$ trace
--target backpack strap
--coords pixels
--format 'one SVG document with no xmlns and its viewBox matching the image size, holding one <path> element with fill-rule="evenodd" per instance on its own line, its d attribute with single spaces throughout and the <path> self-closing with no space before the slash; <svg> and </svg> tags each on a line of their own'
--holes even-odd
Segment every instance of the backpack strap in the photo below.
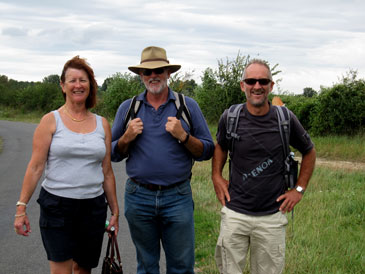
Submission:
<svg viewBox="0 0 365 274">
<path fill-rule="evenodd" d="M 192 125 L 193 125 L 190 112 L 187 106 L 186 107 L 186 102 L 184 94 L 175 92 L 176 91 L 172 91 L 176 99 L 175 101 L 175 105 L 177 110 L 176 118 L 178 119 L 182 119 L 181 118 L 187 123 L 188 127 L 192 130 Z"/>
<path fill-rule="evenodd" d="M 290 115 L 289 111 L 286 107 L 282 106 L 274 106 L 276 109 L 277 116 L 278 118 L 279 130 L 283 146 L 284 153 L 285 159 L 290 153 L 290 149 L 289 145 L 290 137 Z"/>
<path fill-rule="evenodd" d="M 234 141 L 240 139 L 240 137 L 237 133 L 238 124 L 239 118 L 239 116 L 244 104 L 240 103 L 242 104 L 237 104 L 230 106 L 231 107 L 227 110 L 226 127 L 226 138 L 229 140 L 230 144 L 230 150 L 229 148 L 230 154 L 230 158 L 232 159 L 234 147 Z"/>
<path fill-rule="evenodd" d="M 175 101 L 175 105 L 177 110 L 176 118 L 179 119 L 183 119 L 187 124 L 191 131 L 192 131 L 192 125 L 193 125 L 190 112 L 186 104 L 185 96 L 183 94 L 172 91 L 176 99 Z M 137 95 L 132 98 L 132 99 L 125 117 L 123 129 L 124 130 L 127 128 L 131 120 L 135 119 L 138 112 L 141 106 L 141 101 L 137 99 L 138 95 Z"/>
<path fill-rule="evenodd" d="M 126 115 L 124 121 L 123 131 L 125 131 L 129 124 L 131 120 L 135 119 L 136 117 L 136 115 L 139 110 L 141 106 L 141 101 L 139 100 L 137 100 L 137 95 L 133 97 L 130 104 Z"/>
</svg>

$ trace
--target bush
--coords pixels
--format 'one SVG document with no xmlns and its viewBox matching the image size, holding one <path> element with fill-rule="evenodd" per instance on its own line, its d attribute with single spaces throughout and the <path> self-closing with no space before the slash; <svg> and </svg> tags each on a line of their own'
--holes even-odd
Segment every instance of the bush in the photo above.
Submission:
<svg viewBox="0 0 365 274">
<path fill-rule="evenodd" d="M 365 80 L 356 80 L 356 72 L 351 71 L 348 76 L 343 78 L 342 83 L 336 84 L 330 88 L 323 88 L 315 103 L 315 109 L 312 121 L 312 131 L 317 135 L 354 135 L 361 132 L 365 124 Z"/>
<path fill-rule="evenodd" d="M 300 95 L 301 96 L 285 96 L 285 101 L 286 107 L 288 107 L 297 117 L 303 126 L 307 131 L 311 131 L 312 125 L 312 120 L 315 115 L 316 98 L 314 97 L 308 97 Z"/>
<path fill-rule="evenodd" d="M 99 114 L 109 118 L 109 119 L 113 119 L 120 104 L 127 99 L 132 97 L 140 93 L 144 90 L 144 85 L 140 80 L 139 76 L 133 76 L 129 73 L 117 73 L 113 75 L 109 81 L 106 91 L 102 93 L 101 100 L 97 105 L 94 110 Z"/>
<path fill-rule="evenodd" d="M 58 108 L 64 103 L 64 98 L 63 98 L 61 89 L 59 84 L 49 83 L 36 83 L 35 85 L 29 86 L 23 90 L 19 90 L 17 94 L 17 106 L 21 109 L 26 111 L 35 110 L 39 110 L 45 112 L 45 113 Z"/>
</svg>

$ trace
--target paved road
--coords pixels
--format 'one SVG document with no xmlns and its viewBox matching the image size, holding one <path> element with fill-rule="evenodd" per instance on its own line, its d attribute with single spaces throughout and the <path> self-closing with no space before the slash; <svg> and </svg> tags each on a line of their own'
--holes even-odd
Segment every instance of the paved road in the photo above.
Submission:
<svg viewBox="0 0 365 274">
<path fill-rule="evenodd" d="M 49 266 L 41 240 L 38 224 L 39 214 L 39 207 L 36 201 L 39 193 L 40 182 L 28 206 L 27 213 L 30 219 L 32 230 L 30 237 L 24 237 L 16 235 L 13 229 L 13 223 L 15 211 L 15 204 L 19 197 L 23 177 L 29 160 L 31 155 L 32 141 L 33 134 L 36 124 L 4 121 L 0 120 L 0 136 L 3 140 L 3 150 L 0 156 L 0 274 L 38 274 L 49 273 Z M 124 274 L 130 274 L 136 273 L 136 267 L 135 250 L 130 238 L 127 223 L 123 216 L 120 217 L 120 231 L 118 235 L 118 241 L 122 259 Z M 124 182 L 126 177 L 124 163 L 113 163 L 113 167 L 117 182 L 118 202 L 123 213 L 123 200 Z M 100 263 L 105 255 L 105 251 L 107 240 L 105 235 L 102 254 Z M 101 262 L 98 267 L 92 273 L 101 273 Z"/>
</svg>

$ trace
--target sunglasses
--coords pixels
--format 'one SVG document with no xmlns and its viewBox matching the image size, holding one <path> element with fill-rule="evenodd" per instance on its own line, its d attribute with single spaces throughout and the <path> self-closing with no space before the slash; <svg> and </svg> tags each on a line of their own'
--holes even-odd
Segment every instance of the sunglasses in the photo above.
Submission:
<svg viewBox="0 0 365 274">
<path fill-rule="evenodd" d="M 152 73 L 153 71 L 155 74 L 159 74 L 157 75 L 164 73 L 165 69 L 163 68 L 158 68 L 154 69 L 144 69 L 142 70 L 142 74 L 145 76 L 150 76 Z"/>
<path fill-rule="evenodd" d="M 255 85 L 257 81 L 258 83 L 259 81 L 259 85 L 263 86 L 267 85 L 272 82 L 270 81 L 272 80 L 264 78 L 258 79 L 252 78 L 248 78 L 243 80 L 246 84 L 251 85 Z"/>
</svg>

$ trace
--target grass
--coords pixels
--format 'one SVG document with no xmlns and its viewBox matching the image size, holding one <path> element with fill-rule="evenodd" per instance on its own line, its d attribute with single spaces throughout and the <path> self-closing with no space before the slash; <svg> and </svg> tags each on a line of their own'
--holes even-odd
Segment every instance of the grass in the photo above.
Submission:
<svg viewBox="0 0 365 274">
<path fill-rule="evenodd" d="M 313 138 L 316 148 L 318 157 L 325 158 L 333 160 L 352 161 L 357 162 L 365 162 L 365 135 L 357 135 L 352 137 L 342 136 L 316 137 Z"/>
<path fill-rule="evenodd" d="M 45 114 L 42 112 L 35 111 L 33 112 L 23 112 L 22 110 L 10 108 L 2 106 L 0 106 L 0 119 L 2 120 L 15 121 L 19 121 L 31 123 L 39 123 L 41 119 L 41 117 Z"/>
<path fill-rule="evenodd" d="M 3 145 L 3 141 L 0 135 L 0 154 L 2 151 Z"/>
<path fill-rule="evenodd" d="M 365 265 L 365 247 L 363 240 L 365 233 L 365 170 L 351 172 L 346 170 L 316 167 L 308 189 L 302 201 L 296 206 L 294 224 L 289 213 L 289 224 L 287 228 L 287 240 L 285 273 L 293 274 L 312 273 L 333 273 L 337 274 L 348 273 L 364 273 Z M 198 273 L 218 273 L 214 259 L 214 251 L 219 232 L 221 206 L 216 198 L 211 179 L 211 161 L 196 162 L 193 168 L 192 186 L 195 204 L 196 258 L 196 268 Z M 340 160 L 365 162 L 365 139 L 362 135 L 351 137 L 327 137 L 313 138 L 316 148 L 318 157 L 336 160 Z M 41 117 L 40 113 L 26 114 L 17 111 L 0 109 L 0 119 L 38 123 Z M 215 139 L 216 127 L 210 127 L 211 133 Z M 224 173 L 227 178 L 227 164 Z M 247 266 L 244 273 L 249 273 Z M 2 143 L 0 137 L 0 150 Z"/>
</svg>

